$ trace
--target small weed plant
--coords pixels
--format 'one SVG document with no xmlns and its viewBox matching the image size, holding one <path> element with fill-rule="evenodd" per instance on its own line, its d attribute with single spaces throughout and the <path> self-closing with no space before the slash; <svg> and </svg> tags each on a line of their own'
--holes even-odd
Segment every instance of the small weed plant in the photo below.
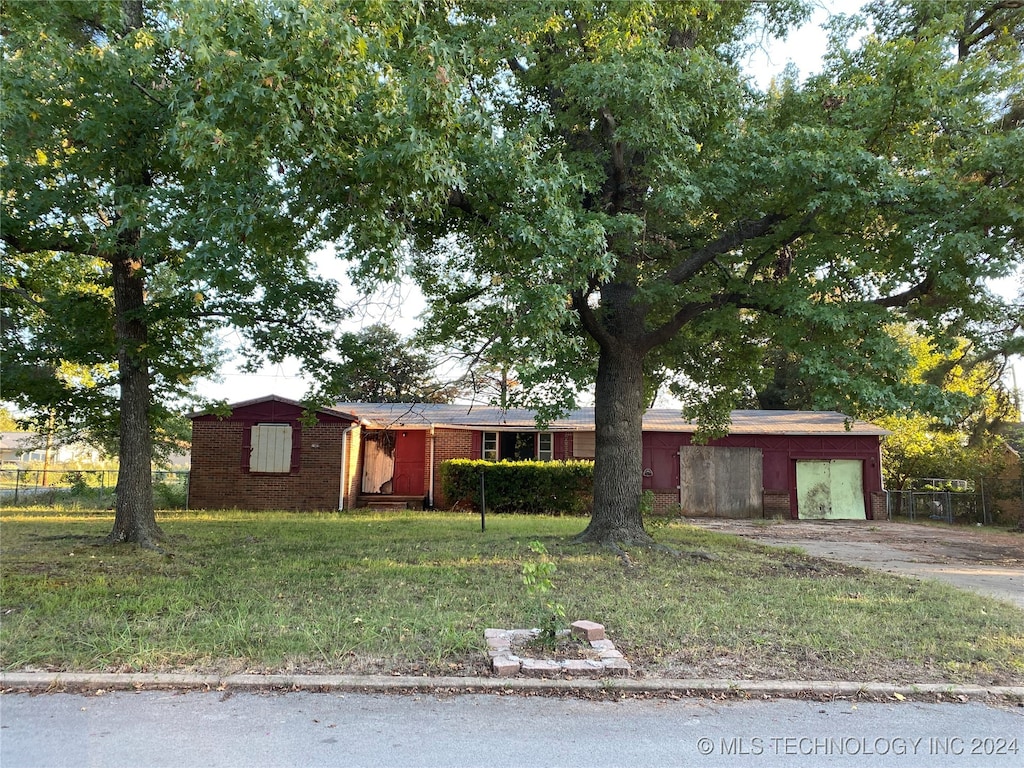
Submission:
<svg viewBox="0 0 1024 768">
<path fill-rule="evenodd" d="M 558 568 L 551 560 L 546 548 L 542 542 L 536 540 L 529 543 L 530 549 L 539 556 L 538 560 L 524 563 L 522 567 L 522 581 L 530 598 L 538 604 L 540 639 L 543 644 L 552 646 L 556 643 L 559 631 L 565 625 L 566 613 L 564 606 L 547 598 L 554 588 L 552 577 Z"/>
</svg>

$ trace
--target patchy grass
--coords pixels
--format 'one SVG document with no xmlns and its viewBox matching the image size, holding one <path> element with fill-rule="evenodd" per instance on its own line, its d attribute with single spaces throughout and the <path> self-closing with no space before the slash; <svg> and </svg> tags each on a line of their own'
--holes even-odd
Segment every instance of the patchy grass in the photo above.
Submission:
<svg viewBox="0 0 1024 768">
<path fill-rule="evenodd" d="M 99 543 L 113 522 L 109 512 L 0 509 L 2 559 L 0 563 L 0 663 L 6 669 L 133 671 L 275 671 L 485 674 L 483 628 L 536 625 L 538 604 L 522 584 L 522 565 L 537 560 L 529 542 L 541 541 L 556 569 L 549 598 L 565 606 L 568 617 L 599 621 L 643 675 L 676 677 L 787 678 L 1024 684 L 1024 611 L 936 583 L 913 581 L 848 567 L 682 524 L 662 527 L 658 538 L 683 554 L 633 550 L 631 569 L 608 551 L 568 543 L 584 524 L 581 519 L 492 515 L 483 534 L 475 516 L 431 513 L 168 513 L 159 520 L 170 537 L 168 555 Z"/>
</svg>

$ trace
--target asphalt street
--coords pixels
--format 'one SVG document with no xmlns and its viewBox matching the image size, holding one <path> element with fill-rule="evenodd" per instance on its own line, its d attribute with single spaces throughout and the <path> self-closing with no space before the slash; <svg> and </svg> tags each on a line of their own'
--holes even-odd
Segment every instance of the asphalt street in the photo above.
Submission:
<svg viewBox="0 0 1024 768">
<path fill-rule="evenodd" d="M 593 700 L 514 695 L 470 694 L 259 693 L 140 691 L 97 694 L 7 694 L 0 697 L 0 764 L 5 768 L 200 766 L 211 768 L 234 766 L 446 766 L 583 766 L 587 768 L 665 766 L 850 766 L 995 768 L 1024 765 L 1024 707 L 912 702 L 880 703 L 850 701 L 662 699 Z"/>
</svg>

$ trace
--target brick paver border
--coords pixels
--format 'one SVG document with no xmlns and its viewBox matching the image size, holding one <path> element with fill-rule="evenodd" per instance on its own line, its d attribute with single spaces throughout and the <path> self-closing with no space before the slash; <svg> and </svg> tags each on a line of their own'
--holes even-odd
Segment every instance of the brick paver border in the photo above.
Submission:
<svg viewBox="0 0 1024 768">
<path fill-rule="evenodd" d="M 520 674 L 529 677 L 554 677 L 563 675 L 589 677 L 626 676 L 632 671 L 631 665 L 606 636 L 604 626 L 595 622 L 582 620 L 573 623 L 564 633 L 578 636 L 590 646 L 585 651 L 586 658 L 562 660 L 527 657 L 516 651 L 515 646 L 522 645 L 539 636 L 540 629 L 485 629 L 485 634 L 492 671 L 498 677 L 508 677 Z"/>
</svg>

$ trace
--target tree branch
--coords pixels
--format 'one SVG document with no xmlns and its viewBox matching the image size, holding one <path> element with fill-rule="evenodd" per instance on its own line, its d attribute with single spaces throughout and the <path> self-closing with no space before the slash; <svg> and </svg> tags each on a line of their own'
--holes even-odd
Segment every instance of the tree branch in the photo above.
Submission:
<svg viewBox="0 0 1024 768">
<path fill-rule="evenodd" d="M 917 285 L 901 293 L 873 300 L 871 303 L 877 306 L 889 308 L 905 307 L 915 300 L 924 298 L 929 295 L 934 287 L 936 280 L 936 276 L 934 272 L 929 272 L 923 280 Z"/>
<path fill-rule="evenodd" d="M 678 310 L 672 318 L 657 328 L 645 334 L 642 339 L 641 348 L 644 353 L 671 340 L 686 324 L 708 311 L 722 307 L 729 302 L 730 296 L 723 295 L 707 302 L 694 302 L 686 304 Z"/>
<path fill-rule="evenodd" d="M 2 235 L 3 242 L 19 253 L 28 254 L 43 251 L 50 251 L 72 253 L 84 256 L 95 257 L 100 257 L 100 252 L 95 243 L 87 245 L 73 239 L 62 237 L 51 237 L 32 240 L 26 240 L 6 230 Z"/>
<path fill-rule="evenodd" d="M 758 220 L 739 222 L 732 231 L 725 234 L 692 253 L 689 257 L 665 273 L 664 279 L 674 285 L 679 285 L 696 274 L 705 266 L 721 255 L 728 253 L 748 241 L 769 234 L 775 226 L 787 218 L 780 214 L 769 214 Z"/>
<path fill-rule="evenodd" d="M 573 309 L 578 313 L 584 328 L 602 348 L 611 348 L 615 343 L 615 339 L 602 324 L 589 304 L 588 300 L 590 293 L 584 294 L 580 289 L 571 293 Z"/>
<path fill-rule="evenodd" d="M 154 96 L 152 92 L 140 83 L 135 77 L 129 82 L 147 98 L 155 104 L 163 109 L 170 109 L 170 104 L 161 101 Z"/>
</svg>

